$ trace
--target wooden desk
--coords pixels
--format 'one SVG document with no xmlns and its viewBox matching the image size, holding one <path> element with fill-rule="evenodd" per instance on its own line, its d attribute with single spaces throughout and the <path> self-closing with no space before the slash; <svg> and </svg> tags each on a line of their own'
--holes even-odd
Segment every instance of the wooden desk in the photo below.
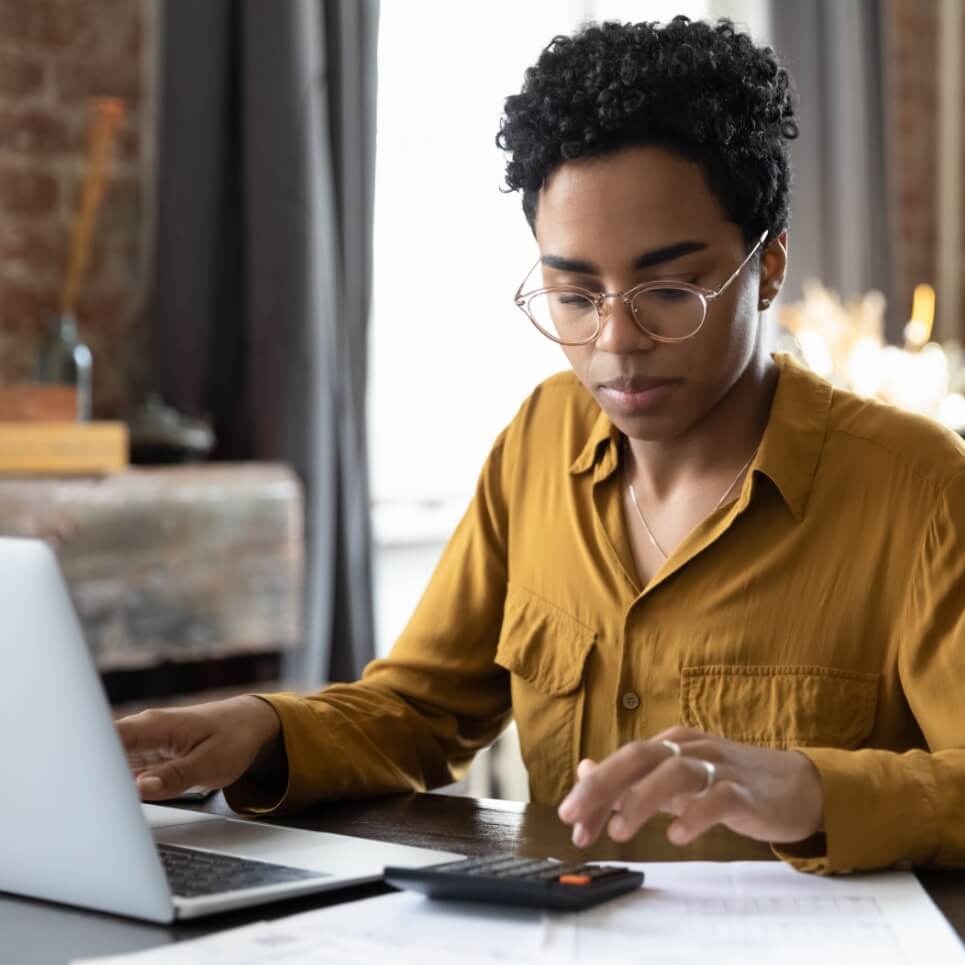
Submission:
<svg viewBox="0 0 965 965">
<path fill-rule="evenodd" d="M 413 794 L 330 805 L 279 823 L 474 855 L 510 852 L 566 858 L 578 855 L 552 809 L 543 806 L 425 794 Z M 200 936 L 218 930 L 387 892 L 389 888 L 376 884 L 318 896 L 287 901 L 182 924 L 159 926 L 0 894 L 0 960 L 11 965 L 61 965 L 73 958 L 130 952 Z M 928 870 L 917 873 L 923 885 L 958 933 L 965 939 L 965 871 Z M 681 856 L 681 852 L 655 839 L 653 861 Z M 230 813 L 220 795 L 204 805 L 190 807 L 213 813 Z M 606 847 L 586 853 L 591 857 L 608 857 Z"/>
</svg>

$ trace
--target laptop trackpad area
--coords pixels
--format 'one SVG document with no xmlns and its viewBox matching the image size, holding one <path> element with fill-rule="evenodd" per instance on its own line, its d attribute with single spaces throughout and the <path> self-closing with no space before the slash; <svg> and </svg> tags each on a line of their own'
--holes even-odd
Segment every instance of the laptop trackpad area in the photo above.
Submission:
<svg viewBox="0 0 965 965">
<path fill-rule="evenodd" d="M 257 860 L 273 862 L 359 880 L 365 878 L 379 878 L 386 864 L 400 864 L 418 866 L 441 862 L 458 856 L 440 852 L 341 835 L 264 825 L 254 822 L 204 815 L 214 819 L 155 827 L 153 833 L 157 842 L 214 851 Z"/>
</svg>

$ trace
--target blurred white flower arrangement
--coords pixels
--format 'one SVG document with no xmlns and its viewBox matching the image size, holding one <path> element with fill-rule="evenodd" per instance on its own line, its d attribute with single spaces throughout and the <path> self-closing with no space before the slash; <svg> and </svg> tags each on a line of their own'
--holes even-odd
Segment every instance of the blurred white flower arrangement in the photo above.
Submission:
<svg viewBox="0 0 965 965">
<path fill-rule="evenodd" d="M 875 290 L 844 304 L 838 295 L 812 280 L 804 284 L 804 300 L 781 307 L 780 321 L 785 333 L 779 338 L 779 348 L 790 351 L 814 371 L 839 386 L 934 418 L 965 436 L 965 352 L 959 342 L 940 344 L 930 341 L 935 305 L 935 291 L 928 285 L 918 285 L 915 290 L 911 319 L 904 328 L 904 347 L 886 344 L 884 337 L 885 296 Z"/>
</svg>

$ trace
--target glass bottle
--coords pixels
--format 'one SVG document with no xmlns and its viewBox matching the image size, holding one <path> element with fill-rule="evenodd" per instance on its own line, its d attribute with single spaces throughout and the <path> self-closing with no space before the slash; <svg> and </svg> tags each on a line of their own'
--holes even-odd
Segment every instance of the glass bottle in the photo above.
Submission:
<svg viewBox="0 0 965 965">
<path fill-rule="evenodd" d="M 75 317 L 69 313 L 61 313 L 53 318 L 46 338 L 41 348 L 36 373 L 37 381 L 50 384 L 67 385 L 75 388 L 77 393 L 77 421 L 90 421 L 92 414 L 92 355 L 87 345 L 80 341 Z"/>
</svg>

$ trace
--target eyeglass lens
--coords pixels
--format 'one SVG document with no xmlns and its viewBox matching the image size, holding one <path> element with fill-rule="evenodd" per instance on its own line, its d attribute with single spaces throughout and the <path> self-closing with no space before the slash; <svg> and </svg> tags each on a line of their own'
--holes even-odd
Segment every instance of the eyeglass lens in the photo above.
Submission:
<svg viewBox="0 0 965 965">
<path fill-rule="evenodd" d="M 638 292 L 633 299 L 632 308 L 638 324 L 653 335 L 669 338 L 685 338 L 695 333 L 703 322 L 705 307 L 703 300 L 695 292 L 675 287 L 662 287 Z M 582 342 L 592 339 L 601 325 L 596 303 L 592 299 L 577 292 L 562 290 L 551 290 L 533 295 L 528 299 L 527 308 L 532 318 L 546 335 L 564 342 Z"/>
</svg>

